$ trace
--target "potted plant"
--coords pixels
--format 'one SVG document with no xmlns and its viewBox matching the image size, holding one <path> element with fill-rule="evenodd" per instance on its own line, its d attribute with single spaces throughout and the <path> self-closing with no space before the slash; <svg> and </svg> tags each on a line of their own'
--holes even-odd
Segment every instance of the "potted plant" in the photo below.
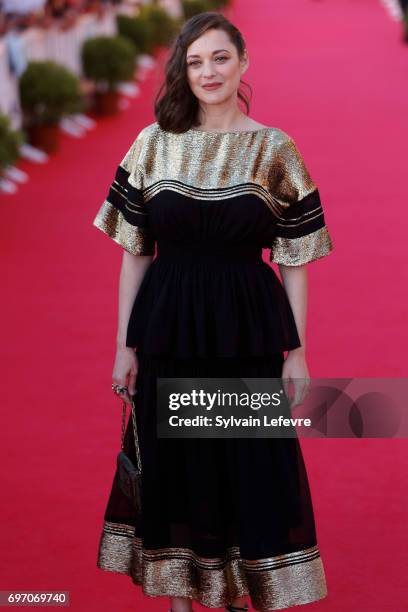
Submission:
<svg viewBox="0 0 408 612">
<path fill-rule="evenodd" d="M 153 50 L 154 43 L 153 38 L 153 28 L 151 23 L 143 15 L 131 16 L 119 14 L 116 17 L 117 27 L 119 35 L 131 40 L 139 53 L 151 55 Z"/>
<path fill-rule="evenodd" d="M 0 114 L 0 180 L 5 169 L 15 161 L 19 156 L 19 150 L 24 140 L 22 132 L 19 130 L 12 129 L 9 117 Z"/>
<path fill-rule="evenodd" d="M 182 0 L 182 7 L 184 15 L 186 20 L 194 16 L 203 12 L 214 10 L 213 4 L 212 4 L 211 0 Z"/>
<path fill-rule="evenodd" d="M 220 9 L 220 10 L 223 9 L 227 8 L 231 3 L 231 0 L 210 0 L 210 2 L 212 5 L 213 6 L 213 10 Z"/>
<path fill-rule="evenodd" d="M 403 21 L 402 19 L 403 24 L 403 28 L 404 32 L 403 37 L 404 42 L 408 43 L 408 7 L 407 7 L 404 12 L 403 17 Z"/>
<path fill-rule="evenodd" d="M 188 19 L 193 16 L 207 11 L 215 11 L 220 10 L 225 8 L 231 4 L 230 0 L 182 0 L 182 7 L 185 19 Z"/>
<path fill-rule="evenodd" d="M 95 83 L 95 113 L 102 115 L 108 115 L 115 114 L 118 110 L 118 101 L 119 97 L 117 86 L 119 82 L 132 80 L 134 73 L 137 51 L 135 45 L 128 39 L 121 36 L 108 36 L 103 35 L 91 38 L 85 41 L 81 50 L 81 55 L 84 75 Z"/>
<path fill-rule="evenodd" d="M 66 68 L 51 61 L 30 62 L 19 80 L 19 90 L 21 106 L 23 111 L 23 127 L 26 131 L 31 144 L 51 153 L 58 149 L 59 139 L 58 124 L 62 117 L 81 111 L 83 107 L 79 79 Z"/>
<path fill-rule="evenodd" d="M 157 47 L 168 46 L 178 32 L 180 25 L 179 20 L 170 16 L 162 7 L 156 4 L 145 4 L 140 8 L 139 17 L 147 26 L 150 32 L 152 44 L 153 47 Z"/>
</svg>

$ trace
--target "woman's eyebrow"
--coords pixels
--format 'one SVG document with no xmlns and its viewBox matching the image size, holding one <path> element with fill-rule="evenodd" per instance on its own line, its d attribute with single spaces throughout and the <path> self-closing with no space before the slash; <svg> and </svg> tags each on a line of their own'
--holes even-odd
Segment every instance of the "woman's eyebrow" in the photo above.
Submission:
<svg viewBox="0 0 408 612">
<path fill-rule="evenodd" d="M 218 49 L 220 50 L 216 50 L 211 53 L 214 54 L 221 52 L 222 51 L 230 52 L 226 49 Z M 187 56 L 187 60 L 188 58 L 197 57 L 201 57 L 197 54 L 191 55 L 191 54 Z"/>
</svg>

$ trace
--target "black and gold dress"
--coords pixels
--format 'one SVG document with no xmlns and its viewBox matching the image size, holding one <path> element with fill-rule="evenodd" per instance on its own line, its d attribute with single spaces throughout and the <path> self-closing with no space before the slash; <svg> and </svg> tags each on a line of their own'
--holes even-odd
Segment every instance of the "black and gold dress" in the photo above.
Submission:
<svg viewBox="0 0 408 612">
<path fill-rule="evenodd" d="M 281 377 L 285 351 L 301 346 L 294 318 L 284 287 L 270 265 L 262 259 L 262 248 L 270 249 L 269 261 L 290 266 L 302 265 L 327 255 L 333 247 L 325 222 L 319 193 L 291 137 L 278 128 L 267 127 L 252 131 L 211 132 L 191 129 L 181 134 L 166 132 L 155 122 L 142 129 L 119 165 L 108 194 L 92 223 L 125 249 L 136 255 L 155 255 L 141 283 L 128 323 L 126 346 L 136 347 L 138 362 L 136 408 L 142 466 L 142 513 L 138 516 L 120 490 L 115 475 L 104 518 L 97 558 L 98 568 L 129 575 L 147 596 L 186 596 L 210 608 L 223 607 L 239 596 L 247 594 L 256 610 L 280 609 L 321 599 L 327 594 L 325 575 L 316 536 L 312 502 L 302 454 L 298 438 L 164 439 L 156 435 L 156 381 L 158 377 Z M 128 423 L 124 447 L 135 461 L 131 427 Z"/>
</svg>

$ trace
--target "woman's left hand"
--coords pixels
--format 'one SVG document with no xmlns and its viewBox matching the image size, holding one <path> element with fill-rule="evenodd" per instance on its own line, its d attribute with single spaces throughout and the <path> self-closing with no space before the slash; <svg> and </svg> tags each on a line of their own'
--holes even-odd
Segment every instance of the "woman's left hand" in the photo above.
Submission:
<svg viewBox="0 0 408 612">
<path fill-rule="evenodd" d="M 304 400 L 307 394 L 310 384 L 310 378 L 308 368 L 306 362 L 304 351 L 299 351 L 295 350 L 289 351 L 284 363 L 282 370 L 282 381 L 287 398 L 289 399 L 289 383 L 292 382 L 294 386 L 294 395 L 290 402 L 290 409 L 297 405 L 300 405 Z"/>
</svg>

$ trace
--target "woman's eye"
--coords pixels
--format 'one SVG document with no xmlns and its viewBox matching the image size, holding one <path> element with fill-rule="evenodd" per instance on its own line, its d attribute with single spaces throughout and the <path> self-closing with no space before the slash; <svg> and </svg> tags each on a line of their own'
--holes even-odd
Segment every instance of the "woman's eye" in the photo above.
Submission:
<svg viewBox="0 0 408 612">
<path fill-rule="evenodd" d="M 188 66 L 195 66 L 201 63 L 199 60 L 195 60 L 188 63 Z M 226 60 L 230 59 L 226 56 L 218 56 L 218 57 L 214 59 L 219 60 Z"/>
</svg>

